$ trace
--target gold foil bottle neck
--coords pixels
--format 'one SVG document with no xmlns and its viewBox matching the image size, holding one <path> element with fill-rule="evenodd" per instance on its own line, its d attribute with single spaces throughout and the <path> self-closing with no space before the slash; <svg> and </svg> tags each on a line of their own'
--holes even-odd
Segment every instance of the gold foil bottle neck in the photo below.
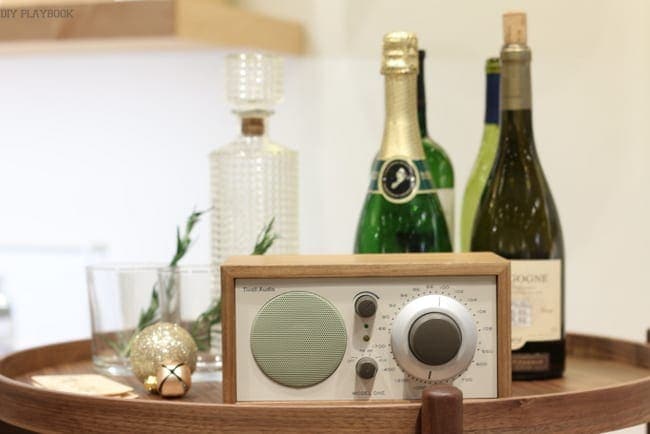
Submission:
<svg viewBox="0 0 650 434">
<path fill-rule="evenodd" d="M 418 73 L 418 41 L 415 33 L 400 31 L 386 34 L 383 39 L 383 49 L 381 74 L 399 74 Z"/>
</svg>

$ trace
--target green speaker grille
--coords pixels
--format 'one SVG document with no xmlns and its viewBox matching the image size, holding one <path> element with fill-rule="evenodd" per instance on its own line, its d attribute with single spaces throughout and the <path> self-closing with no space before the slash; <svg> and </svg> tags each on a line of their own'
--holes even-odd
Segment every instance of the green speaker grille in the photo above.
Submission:
<svg viewBox="0 0 650 434">
<path fill-rule="evenodd" d="M 251 350 L 257 364 L 266 375 L 279 384 L 296 388 L 312 386 L 325 380 L 337 369 L 344 355 L 347 344 L 347 335 L 343 320 L 337 309 L 327 300 L 316 294 L 304 291 L 292 291 L 277 296 L 267 302 L 260 310 L 254 320 L 251 331 Z"/>
</svg>

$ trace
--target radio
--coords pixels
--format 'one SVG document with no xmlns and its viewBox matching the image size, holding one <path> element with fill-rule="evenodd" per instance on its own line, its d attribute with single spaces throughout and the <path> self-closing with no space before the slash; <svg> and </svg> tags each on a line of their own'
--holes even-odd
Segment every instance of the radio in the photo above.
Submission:
<svg viewBox="0 0 650 434">
<path fill-rule="evenodd" d="M 508 261 L 491 253 L 461 254 L 402 254 L 323 256 L 246 256 L 229 258 L 221 268 L 222 290 L 223 402 L 350 400 L 375 401 L 420 399 L 423 390 L 429 385 L 439 383 L 454 384 L 468 398 L 496 398 L 510 395 L 510 270 Z"/>
</svg>

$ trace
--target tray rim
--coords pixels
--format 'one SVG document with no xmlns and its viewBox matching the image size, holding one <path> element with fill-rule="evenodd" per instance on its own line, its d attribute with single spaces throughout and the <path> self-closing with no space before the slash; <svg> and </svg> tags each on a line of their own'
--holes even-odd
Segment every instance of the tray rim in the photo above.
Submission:
<svg viewBox="0 0 650 434">
<path fill-rule="evenodd" d="M 304 426 L 300 422 L 318 422 L 309 431 L 318 432 L 328 431 L 327 424 L 311 419 L 325 416 L 339 424 L 328 428 L 340 432 L 342 428 L 355 427 L 344 423 L 354 416 L 359 417 L 361 411 L 363 420 L 395 418 L 402 420 L 405 432 L 413 432 L 421 404 L 417 402 L 368 403 L 364 402 L 300 403 L 241 403 L 235 404 L 140 400 L 126 401 L 115 398 L 89 396 L 44 390 L 5 375 L 7 368 L 17 369 L 13 364 L 37 352 L 67 350 L 78 355 L 68 362 L 87 360 L 81 348 L 87 345 L 89 354 L 89 341 L 83 340 L 27 349 L 10 354 L 0 360 L 0 419 L 17 426 L 42 431 L 57 430 L 61 423 L 44 423 L 43 417 L 56 418 L 56 406 L 82 408 L 74 419 L 89 417 L 93 413 L 127 409 L 136 414 L 144 413 L 141 418 L 152 417 L 173 406 L 176 412 L 194 413 L 205 423 L 219 423 L 223 431 L 247 429 L 259 429 L 272 421 L 278 429 L 287 430 L 287 426 L 277 419 L 284 414 L 292 416 L 294 430 Z M 593 359 L 616 361 L 649 370 L 648 375 L 639 379 L 583 390 L 519 396 L 488 400 L 468 399 L 463 402 L 466 429 L 488 429 L 484 432 L 521 432 L 522 428 L 534 429 L 536 425 L 523 425 L 516 417 L 532 423 L 535 415 L 530 413 L 556 411 L 546 416 L 544 425 L 554 432 L 580 432 L 586 430 L 610 430 L 650 422 L 650 345 L 631 341 L 583 334 L 568 334 L 567 339 L 578 353 L 590 351 L 600 356 Z M 177 431 L 181 426 L 163 417 L 160 421 L 159 433 Z M 496 416 L 514 414 L 510 421 L 504 418 L 504 422 L 484 419 L 489 413 Z M 102 432 L 103 427 L 109 429 L 108 422 L 94 420 L 94 432 Z M 580 406 L 582 413 L 576 414 L 567 422 L 567 417 Z M 25 417 L 25 406 L 33 412 L 30 417 Z M 31 371 L 28 367 L 21 372 L 12 375 L 23 375 Z M 28 405 L 34 401 L 42 407 Z M 610 400 L 618 395 L 622 399 Z"/>
</svg>

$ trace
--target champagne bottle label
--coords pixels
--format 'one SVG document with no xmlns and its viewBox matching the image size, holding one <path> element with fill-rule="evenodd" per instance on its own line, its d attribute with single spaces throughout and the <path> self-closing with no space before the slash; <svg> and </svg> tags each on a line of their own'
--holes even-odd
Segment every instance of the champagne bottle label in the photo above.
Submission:
<svg viewBox="0 0 650 434">
<path fill-rule="evenodd" d="M 549 260 L 511 260 L 511 297 L 512 305 L 511 310 L 512 332 L 511 349 L 516 350 L 524 346 L 526 342 L 561 340 L 561 306 L 562 262 L 559 258 Z"/>
<path fill-rule="evenodd" d="M 450 240 L 453 246 L 454 232 L 454 188 L 439 188 L 435 190 L 437 194 L 443 210 L 445 217 L 449 234 Z"/>
<path fill-rule="evenodd" d="M 377 160 L 374 166 L 369 191 L 374 194 L 381 194 L 388 201 L 394 203 L 405 203 L 411 200 L 415 195 L 425 193 L 430 193 L 434 192 L 430 175 L 426 168 L 426 164 L 424 160 L 410 160 L 406 158 L 397 158 L 388 160 Z"/>
</svg>

